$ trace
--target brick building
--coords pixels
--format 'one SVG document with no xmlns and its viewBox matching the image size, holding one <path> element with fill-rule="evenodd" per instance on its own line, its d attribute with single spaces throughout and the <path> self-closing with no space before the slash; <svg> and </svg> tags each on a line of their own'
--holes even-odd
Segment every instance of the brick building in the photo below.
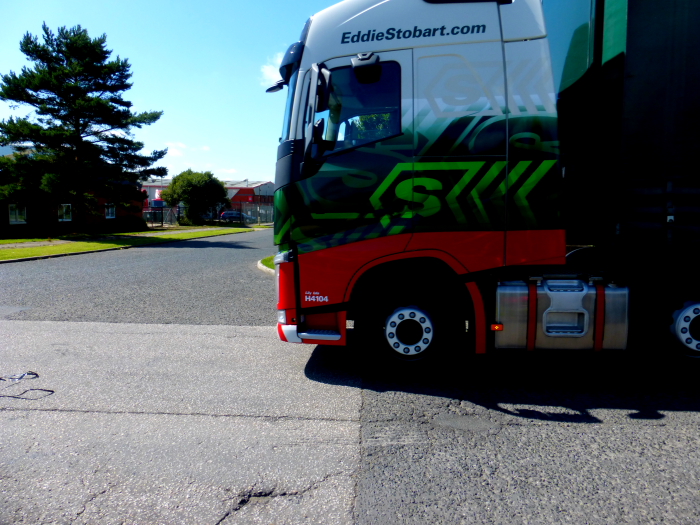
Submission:
<svg viewBox="0 0 700 525">
<path fill-rule="evenodd" d="M 269 204 L 273 204 L 274 183 L 267 181 L 250 181 L 246 179 L 239 181 L 234 181 L 222 180 L 232 203 L 246 203 Z M 148 194 L 147 201 L 143 202 L 145 207 L 149 206 L 154 199 L 160 199 L 160 192 L 170 184 L 171 179 L 158 179 L 150 179 L 143 183 L 143 188 Z"/>
</svg>

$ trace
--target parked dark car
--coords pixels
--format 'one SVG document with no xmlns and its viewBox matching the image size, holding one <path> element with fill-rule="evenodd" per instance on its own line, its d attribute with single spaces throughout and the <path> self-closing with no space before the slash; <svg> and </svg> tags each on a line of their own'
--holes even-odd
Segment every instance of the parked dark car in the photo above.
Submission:
<svg viewBox="0 0 700 525">
<path fill-rule="evenodd" d="M 251 222 L 255 220 L 255 218 L 247 214 L 243 213 L 239 211 L 225 211 L 221 213 L 220 220 L 228 222 Z"/>
</svg>

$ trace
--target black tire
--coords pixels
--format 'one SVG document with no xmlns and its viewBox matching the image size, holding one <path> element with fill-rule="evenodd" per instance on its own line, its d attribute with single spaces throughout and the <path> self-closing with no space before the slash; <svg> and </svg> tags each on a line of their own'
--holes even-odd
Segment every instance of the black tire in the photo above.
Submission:
<svg viewBox="0 0 700 525">
<path fill-rule="evenodd" d="M 369 305 L 363 311 L 358 313 L 356 321 L 356 344 L 360 345 L 379 359 L 406 362 L 441 360 L 470 352 L 465 330 L 465 317 L 448 305 L 443 305 L 438 297 L 431 295 L 398 294 L 392 299 Z"/>
</svg>

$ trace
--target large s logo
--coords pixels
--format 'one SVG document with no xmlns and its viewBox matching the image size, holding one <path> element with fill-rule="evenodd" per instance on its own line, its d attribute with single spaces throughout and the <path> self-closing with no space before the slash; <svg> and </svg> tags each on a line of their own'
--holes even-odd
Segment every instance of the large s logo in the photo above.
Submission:
<svg viewBox="0 0 700 525">
<path fill-rule="evenodd" d="M 416 177 L 418 178 L 404 180 L 396 186 L 395 193 L 398 198 L 407 201 L 420 204 L 422 206 L 418 209 L 414 208 L 411 210 L 416 214 L 425 217 L 431 216 L 439 212 L 441 208 L 441 201 L 438 196 L 427 193 L 423 193 L 417 190 L 423 189 L 429 191 L 442 190 L 442 184 L 439 180 L 423 177 Z"/>
</svg>

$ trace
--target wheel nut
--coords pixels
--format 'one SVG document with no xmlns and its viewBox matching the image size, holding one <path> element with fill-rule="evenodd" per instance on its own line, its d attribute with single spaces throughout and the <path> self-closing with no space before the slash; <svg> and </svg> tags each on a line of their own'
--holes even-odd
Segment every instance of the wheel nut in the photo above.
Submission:
<svg viewBox="0 0 700 525">
<path fill-rule="evenodd" d="M 388 337 L 393 339 L 395 336 L 396 335 L 392 332 L 391 331 L 388 335 Z"/>
<path fill-rule="evenodd" d="M 426 327 L 425 329 L 425 333 L 427 334 L 431 333 L 431 329 L 430 327 Z"/>
<path fill-rule="evenodd" d="M 425 317 L 421 317 L 419 320 L 420 323 L 423 324 L 426 322 L 426 318 Z"/>
<path fill-rule="evenodd" d="M 415 318 L 416 316 L 415 312 L 411 312 L 409 315 L 410 318 Z"/>
<path fill-rule="evenodd" d="M 693 340 L 692 338 L 687 338 L 686 341 L 687 344 L 691 344 Z"/>
<path fill-rule="evenodd" d="M 407 347 L 405 347 L 403 351 L 404 351 L 405 355 L 406 354 L 410 353 L 410 349 Z"/>
<path fill-rule="evenodd" d="M 398 342 L 396 342 L 393 344 L 394 348 L 398 349 L 400 347 L 400 343 Z"/>
<path fill-rule="evenodd" d="M 417 352 L 420 352 L 421 351 L 421 347 L 419 346 L 417 346 L 413 349 Z"/>
<path fill-rule="evenodd" d="M 423 342 L 423 344 L 427 345 L 430 341 L 429 339 L 425 338 L 424 338 L 422 342 Z"/>
<path fill-rule="evenodd" d="M 684 327 L 681 329 L 681 333 L 685 334 L 688 333 L 688 328 Z"/>
</svg>

